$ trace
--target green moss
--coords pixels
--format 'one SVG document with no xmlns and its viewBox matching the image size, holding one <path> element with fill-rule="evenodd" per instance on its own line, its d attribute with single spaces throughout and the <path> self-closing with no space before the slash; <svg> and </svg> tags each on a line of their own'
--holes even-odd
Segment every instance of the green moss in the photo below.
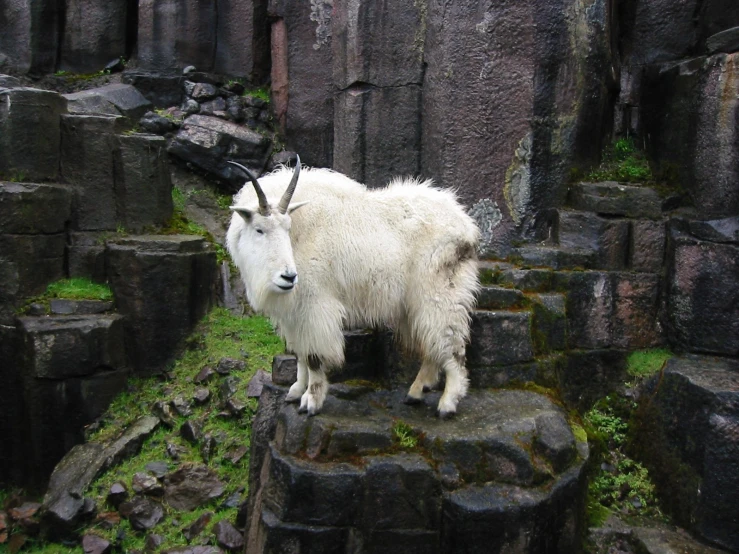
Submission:
<svg viewBox="0 0 739 554">
<path fill-rule="evenodd" d="M 605 149 L 603 160 L 599 167 L 591 171 L 587 176 L 587 180 L 598 181 L 641 182 L 650 182 L 654 180 L 648 161 L 642 151 L 638 149 L 633 138 L 621 138 Z"/>
<path fill-rule="evenodd" d="M 587 433 L 584 428 L 580 424 L 571 421 L 570 424 L 574 435 L 577 442 L 588 442 L 588 438 Z"/>
<path fill-rule="evenodd" d="M 154 110 L 156 114 L 169 120 L 177 124 L 182 123 L 183 119 L 182 117 L 176 117 L 171 113 L 164 109 L 158 108 Z"/>
<path fill-rule="evenodd" d="M 394 439 L 399 446 L 404 449 L 415 449 L 418 445 L 419 442 L 418 435 L 412 427 L 406 423 L 398 419 L 393 426 L 392 431 Z"/>
<path fill-rule="evenodd" d="M 502 273 L 500 269 L 481 268 L 479 271 L 479 278 L 482 285 L 498 285 L 502 277 Z"/>
<path fill-rule="evenodd" d="M 629 356 L 627 360 L 627 370 L 628 374 L 634 377 L 647 377 L 661 370 L 666 362 L 672 357 L 672 353 L 666 349 L 650 349 L 648 350 L 634 351 Z"/>
<path fill-rule="evenodd" d="M 185 234 L 201 236 L 211 244 L 216 252 L 217 260 L 219 264 L 225 261 L 230 262 L 230 257 L 224 247 L 216 241 L 210 232 L 196 222 L 192 221 L 186 216 L 184 211 L 188 196 L 198 193 L 200 191 L 194 191 L 186 193 L 177 187 L 172 187 L 173 215 L 169 220 L 158 232 L 165 234 Z M 223 196 L 217 199 L 219 205 L 228 203 L 226 207 L 231 205 L 231 197 Z"/>
<path fill-rule="evenodd" d="M 265 102 L 269 103 L 271 99 L 270 89 L 267 87 L 258 87 L 260 88 L 255 88 L 245 91 L 243 95 L 248 96 L 254 97 L 264 101 Z"/>
<path fill-rule="evenodd" d="M 52 283 L 48 286 L 44 296 L 48 298 L 79 299 L 87 299 L 108 301 L 113 299 L 113 295 L 110 287 L 104 284 L 95 283 L 88 279 L 84 278 L 71 278 L 62 280 Z"/>
<path fill-rule="evenodd" d="M 664 517 L 658 505 L 655 485 L 648 471 L 647 467 L 627 454 L 627 441 L 630 431 L 630 418 L 635 405 L 632 401 L 617 395 L 610 395 L 600 401 L 586 413 L 583 419 L 590 443 L 593 447 L 592 456 L 592 467 L 588 491 L 588 516 L 591 525 L 600 525 L 611 511 L 616 512 L 623 516 L 642 516 L 655 517 L 660 519 Z"/>
</svg>

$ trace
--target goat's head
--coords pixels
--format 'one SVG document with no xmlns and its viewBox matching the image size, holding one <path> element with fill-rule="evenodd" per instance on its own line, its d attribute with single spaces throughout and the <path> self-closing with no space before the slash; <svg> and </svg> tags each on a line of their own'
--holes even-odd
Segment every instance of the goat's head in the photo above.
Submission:
<svg viewBox="0 0 739 554">
<path fill-rule="evenodd" d="M 242 169 L 251 181 L 258 200 L 258 206 L 231 206 L 230 209 L 239 214 L 245 223 L 238 240 L 238 248 L 255 280 L 251 280 L 257 288 L 279 294 L 290 293 L 298 282 L 298 275 L 294 260 L 290 236 L 291 218 L 290 214 L 308 202 L 290 204 L 300 174 L 300 160 L 298 156 L 292 177 L 277 207 L 271 206 L 258 182 L 257 178 L 245 167 L 234 162 L 228 162 Z"/>
</svg>

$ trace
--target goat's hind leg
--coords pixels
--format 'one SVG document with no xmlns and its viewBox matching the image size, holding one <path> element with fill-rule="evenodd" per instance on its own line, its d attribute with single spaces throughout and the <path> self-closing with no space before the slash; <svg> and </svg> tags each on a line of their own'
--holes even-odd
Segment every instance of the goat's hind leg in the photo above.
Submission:
<svg viewBox="0 0 739 554">
<path fill-rule="evenodd" d="M 308 369 L 305 361 L 299 356 L 297 363 L 297 380 L 290 388 L 285 398 L 285 402 L 292 403 L 300 401 L 308 386 Z"/>
<path fill-rule="evenodd" d="M 436 363 L 429 359 L 424 357 L 421 367 L 413 384 L 412 384 L 404 401 L 407 404 L 420 404 L 423 400 L 423 393 L 429 390 L 437 384 L 439 379 L 439 368 Z"/>
<path fill-rule="evenodd" d="M 328 381 L 320 358 L 315 355 L 308 355 L 308 385 L 307 389 L 302 396 L 299 411 L 301 413 L 307 412 L 309 416 L 313 416 L 320 412 L 328 392 Z"/>
</svg>

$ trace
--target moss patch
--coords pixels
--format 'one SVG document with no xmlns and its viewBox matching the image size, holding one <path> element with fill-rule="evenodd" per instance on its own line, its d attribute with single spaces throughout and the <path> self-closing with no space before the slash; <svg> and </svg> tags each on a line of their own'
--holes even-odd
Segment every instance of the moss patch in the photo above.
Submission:
<svg viewBox="0 0 739 554">
<path fill-rule="evenodd" d="M 587 176 L 587 180 L 598 181 L 645 182 L 653 182 L 654 178 L 647 159 L 643 152 L 637 148 L 635 141 L 630 137 L 619 139 L 607 148 L 604 153 L 602 162 L 599 167 L 591 171 Z"/>
<path fill-rule="evenodd" d="M 110 287 L 104 284 L 95 283 L 88 279 L 84 278 L 69 278 L 52 283 L 48 286 L 44 297 L 49 298 L 76 299 L 87 299 L 107 301 L 114 299 Z"/>
<path fill-rule="evenodd" d="M 651 349 L 632 352 L 627 359 L 627 372 L 630 376 L 641 378 L 647 377 L 655 373 L 663 368 L 665 363 L 672 357 L 672 353 L 666 349 Z"/>
</svg>

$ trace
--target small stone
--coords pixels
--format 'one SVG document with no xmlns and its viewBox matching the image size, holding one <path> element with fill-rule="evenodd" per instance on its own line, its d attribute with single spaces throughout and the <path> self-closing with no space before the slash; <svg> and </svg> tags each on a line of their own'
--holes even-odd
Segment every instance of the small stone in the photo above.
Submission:
<svg viewBox="0 0 739 554">
<path fill-rule="evenodd" d="M 293 355 L 278 355 L 274 357 L 272 367 L 272 380 L 275 384 L 283 386 L 290 386 L 297 380 L 297 357 Z"/>
<path fill-rule="evenodd" d="M 227 91 L 235 94 L 239 96 L 244 93 L 245 89 L 244 85 L 237 81 L 231 81 L 223 86 L 222 88 Z"/>
<path fill-rule="evenodd" d="M 165 477 L 165 499 L 170 506 L 177 510 L 192 510 L 207 503 L 223 494 L 224 487 L 216 473 L 206 466 L 187 463 L 182 465 L 179 469 Z"/>
<path fill-rule="evenodd" d="M 128 492 L 125 484 L 119 482 L 115 482 L 110 488 L 108 494 L 106 498 L 107 502 L 112 506 L 117 508 L 128 496 Z"/>
<path fill-rule="evenodd" d="M 202 436 L 202 430 L 201 425 L 198 421 L 189 420 L 180 427 L 180 435 L 187 441 L 192 444 L 197 444 L 200 440 Z"/>
<path fill-rule="evenodd" d="M 96 525 L 105 530 L 109 530 L 115 527 L 120 524 L 121 518 L 119 512 L 102 512 L 95 518 Z"/>
<path fill-rule="evenodd" d="M 231 398 L 226 403 L 226 408 L 230 415 L 234 417 L 238 418 L 242 416 L 246 408 L 245 404 L 237 399 Z"/>
<path fill-rule="evenodd" d="M 234 395 L 238 390 L 238 385 L 240 381 L 237 377 L 229 376 L 223 380 L 219 387 L 219 391 L 218 392 L 220 400 L 224 403 Z"/>
<path fill-rule="evenodd" d="M 216 371 L 222 375 L 227 375 L 234 371 L 243 371 L 245 368 L 245 363 L 243 360 L 239 360 L 232 358 L 222 358 L 218 363 L 216 367 Z"/>
<path fill-rule="evenodd" d="M 188 99 L 182 104 L 181 109 L 185 114 L 190 115 L 199 113 L 200 109 L 200 104 L 196 101 L 192 99 Z"/>
<path fill-rule="evenodd" d="M 46 315 L 47 311 L 47 307 L 45 305 L 38 303 L 31 303 L 26 310 L 26 314 L 30 316 L 39 316 Z"/>
<path fill-rule="evenodd" d="M 249 449 L 244 445 L 239 446 L 230 449 L 225 456 L 231 463 L 236 464 L 245 456 Z"/>
<path fill-rule="evenodd" d="M 159 482 L 154 476 L 147 473 L 139 472 L 133 476 L 132 483 L 132 489 L 137 493 L 141 493 L 153 496 L 160 496 L 164 493 L 163 488 Z"/>
<path fill-rule="evenodd" d="M 259 369 L 249 382 L 247 386 L 247 397 L 258 398 L 261 394 L 264 384 L 272 382 L 272 378 L 270 374 L 261 369 Z"/>
<path fill-rule="evenodd" d="M 144 547 L 146 551 L 154 552 L 158 551 L 159 547 L 163 544 L 164 540 L 163 536 L 156 534 L 149 534 L 146 539 Z"/>
<path fill-rule="evenodd" d="M 25 502 L 18 507 L 12 508 L 7 511 L 11 519 L 18 521 L 31 518 L 34 516 L 41 506 L 41 503 L 29 502 Z"/>
<path fill-rule="evenodd" d="M 212 367 L 208 366 L 204 366 L 197 375 L 194 379 L 194 383 L 199 384 L 207 383 L 215 374 L 215 372 Z"/>
<path fill-rule="evenodd" d="M 152 412 L 156 415 L 163 424 L 170 428 L 174 426 L 175 418 L 176 418 L 171 407 L 166 402 L 159 401 L 154 404 Z"/>
<path fill-rule="evenodd" d="M 178 395 L 170 402 L 170 406 L 175 410 L 175 412 L 181 416 L 186 417 L 192 413 L 192 409 L 191 402 L 180 395 Z"/>
<path fill-rule="evenodd" d="M 217 88 L 213 85 L 208 83 L 196 83 L 190 95 L 194 99 L 200 102 L 206 101 L 216 97 L 218 92 Z"/>
<path fill-rule="evenodd" d="M 169 469 L 169 464 L 165 461 L 156 461 L 148 463 L 144 468 L 155 476 L 160 479 L 164 477 L 168 473 Z"/>
<path fill-rule="evenodd" d="M 203 461 L 207 463 L 210 460 L 217 450 L 218 444 L 217 438 L 208 432 L 203 439 L 200 450 Z"/>
<path fill-rule="evenodd" d="M 199 517 L 198 519 L 189 526 L 183 529 L 183 533 L 188 542 L 193 540 L 196 537 L 201 534 L 206 527 L 210 522 L 214 513 L 208 512 Z"/>
<path fill-rule="evenodd" d="M 226 520 L 222 520 L 214 525 L 213 530 L 217 543 L 220 547 L 232 552 L 242 549 L 244 545 L 243 534 L 239 531 L 230 523 Z"/>
<path fill-rule="evenodd" d="M 166 452 L 169 457 L 175 461 L 179 460 L 181 454 L 183 454 L 187 451 L 182 447 L 172 443 L 168 443 L 166 448 Z"/>
<path fill-rule="evenodd" d="M 223 503 L 221 504 L 221 508 L 226 509 L 234 508 L 238 507 L 241 503 L 241 499 L 242 493 L 238 492 L 235 492 L 225 499 Z"/>
<path fill-rule="evenodd" d="M 99 536 L 91 534 L 82 536 L 82 547 L 85 554 L 108 554 L 111 550 L 111 543 Z"/>
<path fill-rule="evenodd" d="M 151 529 L 163 519 L 164 515 L 163 509 L 161 505 L 147 497 L 135 497 L 132 501 L 124 502 L 121 506 L 119 510 L 122 516 L 129 520 L 129 522 L 134 530 L 141 531 Z"/>
<path fill-rule="evenodd" d="M 205 404 L 209 401 L 211 393 L 209 389 L 205 388 L 197 388 L 193 396 L 194 401 L 199 405 Z"/>
</svg>

